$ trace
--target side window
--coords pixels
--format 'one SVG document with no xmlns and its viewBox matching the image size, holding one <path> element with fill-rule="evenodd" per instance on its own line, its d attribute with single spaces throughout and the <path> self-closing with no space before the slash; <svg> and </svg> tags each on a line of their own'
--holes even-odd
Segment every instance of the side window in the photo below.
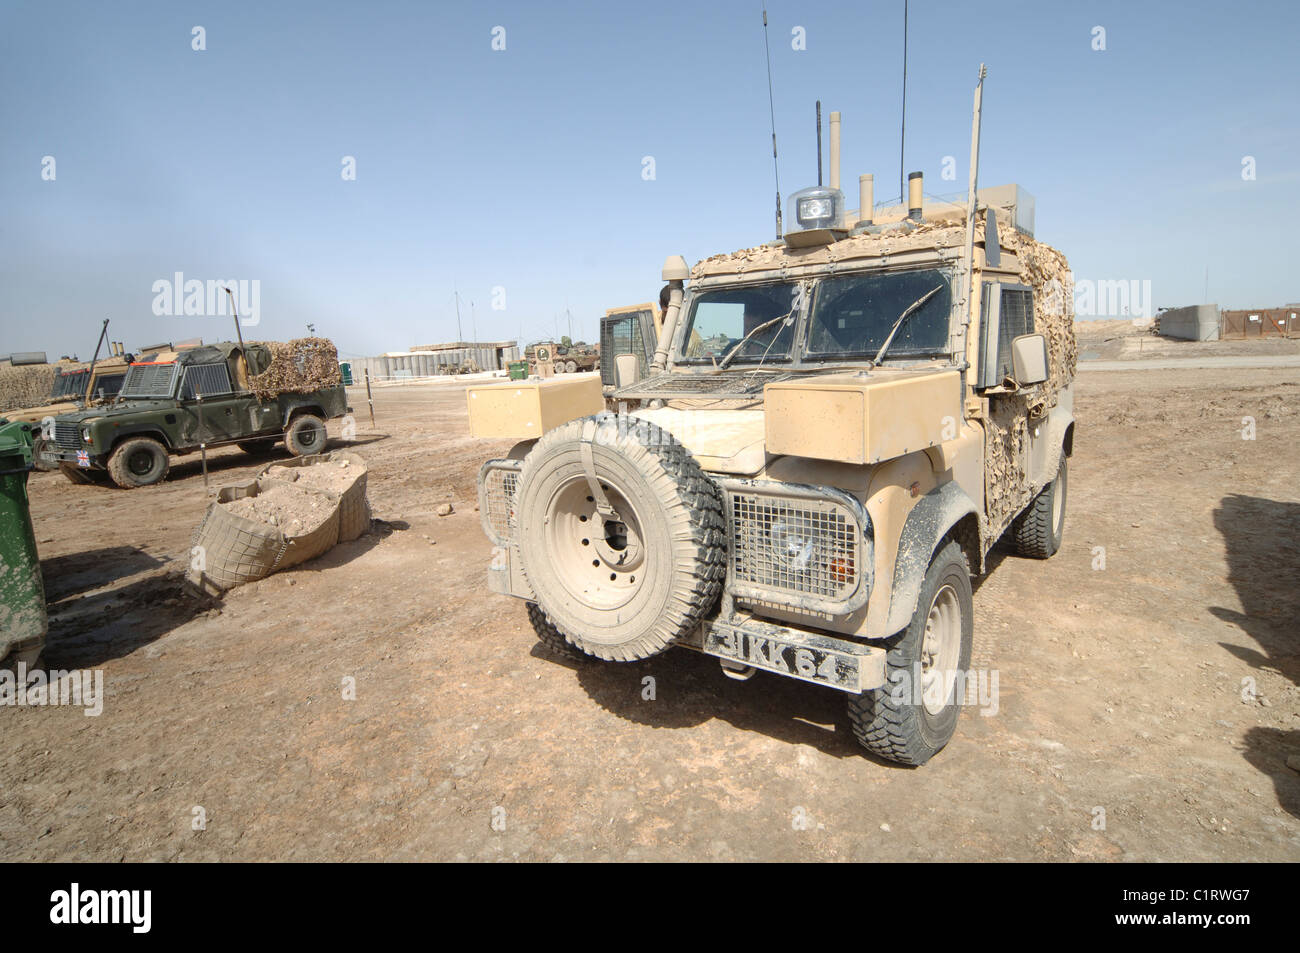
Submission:
<svg viewBox="0 0 1300 953">
<path fill-rule="evenodd" d="M 1018 336 L 1035 333 L 1033 294 L 1028 286 L 993 282 L 984 285 L 981 301 L 981 353 L 978 386 L 987 388 L 1001 385 L 1011 374 L 1011 342 Z"/>
<path fill-rule="evenodd" d="M 231 387 L 228 369 L 225 363 L 219 364 L 191 365 L 186 367 L 182 384 L 181 399 L 191 399 L 200 393 L 205 397 L 209 397 L 230 394 Z"/>
<path fill-rule="evenodd" d="M 641 377 L 645 376 L 648 370 L 645 360 L 645 346 L 642 334 L 642 315 L 646 312 L 633 312 L 614 320 L 607 321 L 602 329 L 601 358 L 602 383 L 615 384 L 615 360 L 618 355 L 633 354 L 637 356 L 638 369 Z"/>
</svg>

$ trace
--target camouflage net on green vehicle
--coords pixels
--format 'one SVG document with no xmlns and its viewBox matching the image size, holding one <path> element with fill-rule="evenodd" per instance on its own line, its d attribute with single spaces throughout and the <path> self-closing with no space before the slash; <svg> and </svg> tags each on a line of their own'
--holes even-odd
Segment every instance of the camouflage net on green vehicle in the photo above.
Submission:
<svg viewBox="0 0 1300 953">
<path fill-rule="evenodd" d="M 288 342 L 261 342 L 271 353 L 271 361 L 266 371 L 249 377 L 249 390 L 260 399 L 267 399 L 283 393 L 306 393 L 320 389 L 339 385 L 342 381 L 336 346 L 327 338 L 311 337 L 295 339 Z"/>
<path fill-rule="evenodd" d="M 0 415 L 7 411 L 40 406 L 49 402 L 54 378 L 58 368 L 50 364 L 21 366 L 0 366 Z"/>
</svg>

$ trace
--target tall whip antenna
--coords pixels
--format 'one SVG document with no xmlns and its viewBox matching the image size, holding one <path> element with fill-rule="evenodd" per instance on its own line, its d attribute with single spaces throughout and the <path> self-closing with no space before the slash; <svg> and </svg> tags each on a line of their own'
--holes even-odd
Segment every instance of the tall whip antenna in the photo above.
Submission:
<svg viewBox="0 0 1300 953">
<path fill-rule="evenodd" d="M 903 62 L 902 89 L 902 111 L 900 127 L 900 206 L 906 202 L 906 185 L 904 175 L 904 155 L 905 133 L 906 99 L 907 50 L 908 18 L 908 1 L 904 0 Z"/>
<path fill-rule="evenodd" d="M 816 122 L 817 144 L 817 184 L 819 187 L 823 185 L 822 172 L 823 167 L 822 162 L 822 131 L 821 108 L 820 99 L 816 103 Z"/>
<path fill-rule="evenodd" d="M 780 187 L 779 186 L 779 168 L 777 162 L 777 145 L 775 129 L 774 103 L 770 57 L 770 48 L 768 40 L 768 23 L 766 10 L 764 4 L 762 13 L 769 94 L 769 100 L 774 166 L 774 173 L 776 188 L 776 236 L 779 240 L 783 234 Z"/>
</svg>

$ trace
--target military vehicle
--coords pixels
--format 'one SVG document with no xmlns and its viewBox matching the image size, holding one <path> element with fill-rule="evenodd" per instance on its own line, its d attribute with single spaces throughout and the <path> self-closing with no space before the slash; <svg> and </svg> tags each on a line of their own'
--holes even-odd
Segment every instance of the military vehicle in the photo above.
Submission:
<svg viewBox="0 0 1300 953">
<path fill-rule="evenodd" d="M 268 453 L 280 438 L 294 456 L 323 452 L 327 441 L 325 420 L 349 413 L 335 353 L 316 380 L 295 383 L 295 366 L 303 361 L 293 353 L 286 356 L 287 368 L 274 372 L 272 344 L 224 342 L 180 351 L 161 352 L 131 364 L 113 405 L 57 415 L 43 453 L 46 463 L 57 466 L 72 482 L 86 482 L 106 473 L 121 488 L 143 487 L 163 481 L 170 468 L 169 454 L 188 454 L 201 448 L 235 444 L 251 454 Z M 260 383 L 259 375 L 283 382 L 278 385 Z"/>
<path fill-rule="evenodd" d="M 92 366 L 80 365 L 59 368 L 52 384 L 49 403 L 38 407 L 23 408 L 7 412 L 4 416 L 8 419 L 28 423 L 34 427 L 34 468 L 41 470 L 51 469 L 43 458 L 46 433 L 54 417 L 78 407 L 97 406 L 111 401 L 120 389 L 130 362 L 130 356 L 116 356 L 96 363 Z"/>
<path fill-rule="evenodd" d="M 719 658 L 725 674 L 744 680 L 762 670 L 845 692 L 852 733 L 869 752 L 894 762 L 922 765 L 949 742 L 978 674 L 970 671 L 973 628 L 972 577 L 986 572 L 990 549 L 1003 537 L 1022 556 L 1047 559 L 1061 548 L 1074 429 L 1072 402 L 1075 351 L 1065 258 L 1033 237 L 1033 199 L 1020 187 L 977 188 L 980 76 L 976 97 L 970 184 L 964 203 L 926 201 L 919 172 L 909 178 L 906 204 L 875 208 L 872 176 L 859 177 L 859 209 L 849 211 L 839 187 L 838 114 L 833 114 L 830 185 L 795 192 L 788 211 L 798 227 L 766 245 L 705 259 L 689 270 L 681 257 L 669 257 L 662 272 L 672 291 L 649 371 L 623 360 L 612 414 L 585 379 L 553 379 L 469 388 L 471 434 L 520 440 L 507 458 L 488 461 L 479 474 L 480 514 L 494 552 L 488 576 L 492 590 L 520 598 L 541 641 L 572 660 L 632 661 L 679 646 Z"/>
</svg>

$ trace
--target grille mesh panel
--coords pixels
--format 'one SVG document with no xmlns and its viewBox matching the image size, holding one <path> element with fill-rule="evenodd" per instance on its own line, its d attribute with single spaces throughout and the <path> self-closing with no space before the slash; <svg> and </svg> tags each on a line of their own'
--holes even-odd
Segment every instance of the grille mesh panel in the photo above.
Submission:
<svg viewBox="0 0 1300 953">
<path fill-rule="evenodd" d="M 488 472 L 485 478 L 485 495 L 488 525 L 499 540 L 508 540 L 511 535 L 511 518 L 518 481 L 518 470 L 495 468 Z"/>
<path fill-rule="evenodd" d="M 62 449 L 79 450 L 82 446 L 77 424 L 58 421 L 56 418 L 54 429 L 55 444 Z"/>
<path fill-rule="evenodd" d="M 624 388 L 616 392 L 615 397 L 649 397 L 746 396 L 760 394 L 767 384 L 789 379 L 794 376 L 787 372 L 752 371 L 720 375 L 679 373 L 659 375 Z"/>
<path fill-rule="evenodd" d="M 206 397 L 231 393 L 231 386 L 227 364 L 193 365 L 186 367 L 182 387 L 182 399 L 191 399 L 200 394 Z"/>
<path fill-rule="evenodd" d="M 733 548 L 733 578 L 737 584 L 770 591 L 773 596 L 794 595 L 834 600 L 846 598 L 856 589 L 863 554 L 858 523 L 845 508 L 829 500 L 774 498 L 765 494 L 731 493 Z"/>
<path fill-rule="evenodd" d="M 125 398 L 137 396 L 146 397 L 161 397 L 170 396 L 172 379 L 176 369 L 176 364 L 167 364 L 145 365 L 139 364 L 131 365 L 120 393 Z"/>
</svg>

